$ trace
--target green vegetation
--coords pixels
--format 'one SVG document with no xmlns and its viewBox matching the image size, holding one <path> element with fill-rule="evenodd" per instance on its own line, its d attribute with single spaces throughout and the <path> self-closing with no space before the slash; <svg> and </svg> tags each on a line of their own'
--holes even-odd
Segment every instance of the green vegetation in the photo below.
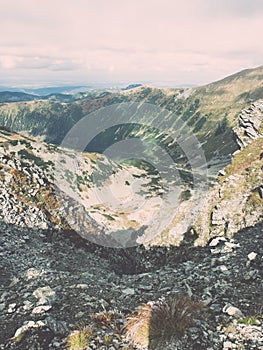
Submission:
<svg viewBox="0 0 263 350">
<path fill-rule="evenodd" d="M 219 135 L 225 132 L 227 128 L 227 118 L 225 115 L 224 119 L 218 122 L 215 130 L 215 136 Z"/>
<path fill-rule="evenodd" d="M 260 172 L 262 164 L 260 157 L 260 152 L 263 148 L 263 138 L 258 138 L 260 139 L 255 140 L 244 149 L 235 154 L 235 155 L 232 159 L 231 163 L 225 169 L 226 175 L 219 178 L 221 182 L 231 175 L 237 174 L 241 174 L 245 175 L 250 185 L 257 185 L 260 177 Z"/>
<path fill-rule="evenodd" d="M 115 219 L 115 218 L 107 214 L 103 214 L 105 213 L 101 214 L 106 218 L 111 221 L 114 221 Z"/>
<path fill-rule="evenodd" d="M 198 235 L 195 245 L 204 245 L 213 236 L 222 233 L 229 237 L 245 226 L 245 222 L 256 223 L 262 218 L 262 208 L 263 200 L 261 196 L 261 192 L 260 187 L 263 183 L 263 178 L 261 153 L 263 148 L 263 137 L 252 141 L 248 146 L 234 154 L 230 164 L 225 167 L 225 175 L 217 177 L 219 182 L 215 187 L 211 189 L 207 196 L 207 201 L 195 220 L 194 227 Z M 219 213 L 219 224 L 215 218 L 215 223 L 211 224 L 214 213 L 216 218 Z"/>
<path fill-rule="evenodd" d="M 263 319 L 263 315 L 259 316 L 248 316 L 244 318 L 238 320 L 238 323 L 243 324 L 249 326 L 249 325 L 256 326 L 261 324 L 260 318 L 261 319 Z"/>
<path fill-rule="evenodd" d="M 23 160 L 32 160 L 37 166 L 46 168 L 46 167 L 54 165 L 52 161 L 45 161 L 40 157 L 35 156 L 31 151 L 30 153 L 27 149 L 23 149 L 19 151 L 18 152 L 18 153 Z"/>
</svg>

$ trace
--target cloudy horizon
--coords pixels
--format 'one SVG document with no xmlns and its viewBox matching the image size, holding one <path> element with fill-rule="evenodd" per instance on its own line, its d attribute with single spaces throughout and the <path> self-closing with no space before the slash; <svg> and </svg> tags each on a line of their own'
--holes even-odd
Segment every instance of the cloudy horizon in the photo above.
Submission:
<svg viewBox="0 0 263 350">
<path fill-rule="evenodd" d="M 147 83 L 164 86 L 200 85 L 214 81 L 243 69 L 256 67 L 263 64 L 263 47 L 261 40 L 263 33 L 263 0 L 185 0 L 184 2 L 175 0 L 139 0 L 135 1 L 103 0 L 92 1 L 88 0 L 53 0 L 47 0 L 41 3 L 31 0 L 1 0 L 0 23 L 1 34 L 0 43 L 0 86 L 33 86 L 107 84 Z"/>
</svg>

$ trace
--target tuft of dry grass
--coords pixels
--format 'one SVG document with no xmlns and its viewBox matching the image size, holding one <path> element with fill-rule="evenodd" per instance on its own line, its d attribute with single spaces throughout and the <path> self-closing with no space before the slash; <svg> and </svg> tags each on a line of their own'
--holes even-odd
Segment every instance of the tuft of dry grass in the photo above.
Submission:
<svg viewBox="0 0 263 350">
<path fill-rule="evenodd" d="M 93 323 L 100 327 L 104 328 L 115 329 L 117 328 L 117 324 L 116 322 L 120 317 L 120 315 L 119 314 L 112 311 L 108 312 L 104 312 L 92 314 L 91 313 L 90 317 Z"/>
<path fill-rule="evenodd" d="M 70 350 L 84 350 L 88 348 L 90 344 L 90 342 L 93 336 L 93 331 L 91 328 L 87 327 L 84 328 L 79 330 L 76 330 L 69 335 L 67 342 L 67 348 Z"/>
<path fill-rule="evenodd" d="M 126 337 L 132 345 L 137 347 L 139 349 L 146 349 L 150 348 L 153 349 L 165 343 L 181 337 L 185 333 L 187 329 L 193 325 L 195 316 L 202 311 L 204 311 L 204 307 L 202 304 L 192 300 L 188 297 L 180 296 L 167 299 L 166 300 L 151 304 L 143 304 L 132 316 L 128 318 L 125 328 Z"/>
</svg>

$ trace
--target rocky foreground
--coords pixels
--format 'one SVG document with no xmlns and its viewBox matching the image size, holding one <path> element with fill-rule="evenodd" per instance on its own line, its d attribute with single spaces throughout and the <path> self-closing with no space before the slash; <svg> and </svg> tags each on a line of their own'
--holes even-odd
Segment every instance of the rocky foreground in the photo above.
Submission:
<svg viewBox="0 0 263 350">
<path fill-rule="evenodd" d="M 186 331 L 184 335 L 170 344 L 170 349 L 259 349 L 263 347 L 262 324 L 263 291 L 262 284 L 263 264 L 262 260 L 263 248 L 262 241 L 263 223 L 238 232 L 232 240 L 221 237 L 214 238 L 204 247 L 193 247 L 190 242 L 175 248 L 152 248 L 145 250 L 142 246 L 122 250 L 99 247 L 81 239 L 72 232 L 58 232 L 46 230 L 23 228 L 1 222 L 0 230 L 0 349 L 66 349 L 68 336 L 71 332 L 84 326 L 93 328 L 93 335 L 88 349 L 132 349 L 122 330 L 127 318 L 140 304 L 180 294 L 202 302 L 208 307 L 202 318 L 196 320 L 194 325 Z"/>
</svg>

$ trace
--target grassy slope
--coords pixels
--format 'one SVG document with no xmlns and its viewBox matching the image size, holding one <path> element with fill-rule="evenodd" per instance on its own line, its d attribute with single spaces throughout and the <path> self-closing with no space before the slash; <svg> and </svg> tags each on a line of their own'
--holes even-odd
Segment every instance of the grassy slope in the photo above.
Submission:
<svg viewBox="0 0 263 350">
<path fill-rule="evenodd" d="M 263 66 L 255 69 L 247 70 L 238 73 L 217 82 L 202 87 L 191 89 L 160 89 L 149 87 L 141 87 L 121 92 L 91 94 L 87 97 L 77 102 L 67 104 L 63 103 L 47 101 L 42 101 L 18 103 L 9 103 L 3 104 L 0 108 L 0 119 L 1 123 L 15 130 L 27 130 L 31 129 L 34 135 L 46 133 L 48 141 L 59 142 L 61 133 L 65 134 L 72 125 L 86 114 L 105 106 L 115 103 L 119 103 L 127 101 L 143 101 L 155 104 L 172 111 L 185 122 L 189 124 L 196 134 L 201 138 L 211 135 L 218 127 L 218 123 L 226 117 L 229 125 L 233 126 L 236 121 L 236 116 L 239 111 L 256 99 L 263 98 L 263 85 L 262 81 L 263 73 Z"/>
</svg>

